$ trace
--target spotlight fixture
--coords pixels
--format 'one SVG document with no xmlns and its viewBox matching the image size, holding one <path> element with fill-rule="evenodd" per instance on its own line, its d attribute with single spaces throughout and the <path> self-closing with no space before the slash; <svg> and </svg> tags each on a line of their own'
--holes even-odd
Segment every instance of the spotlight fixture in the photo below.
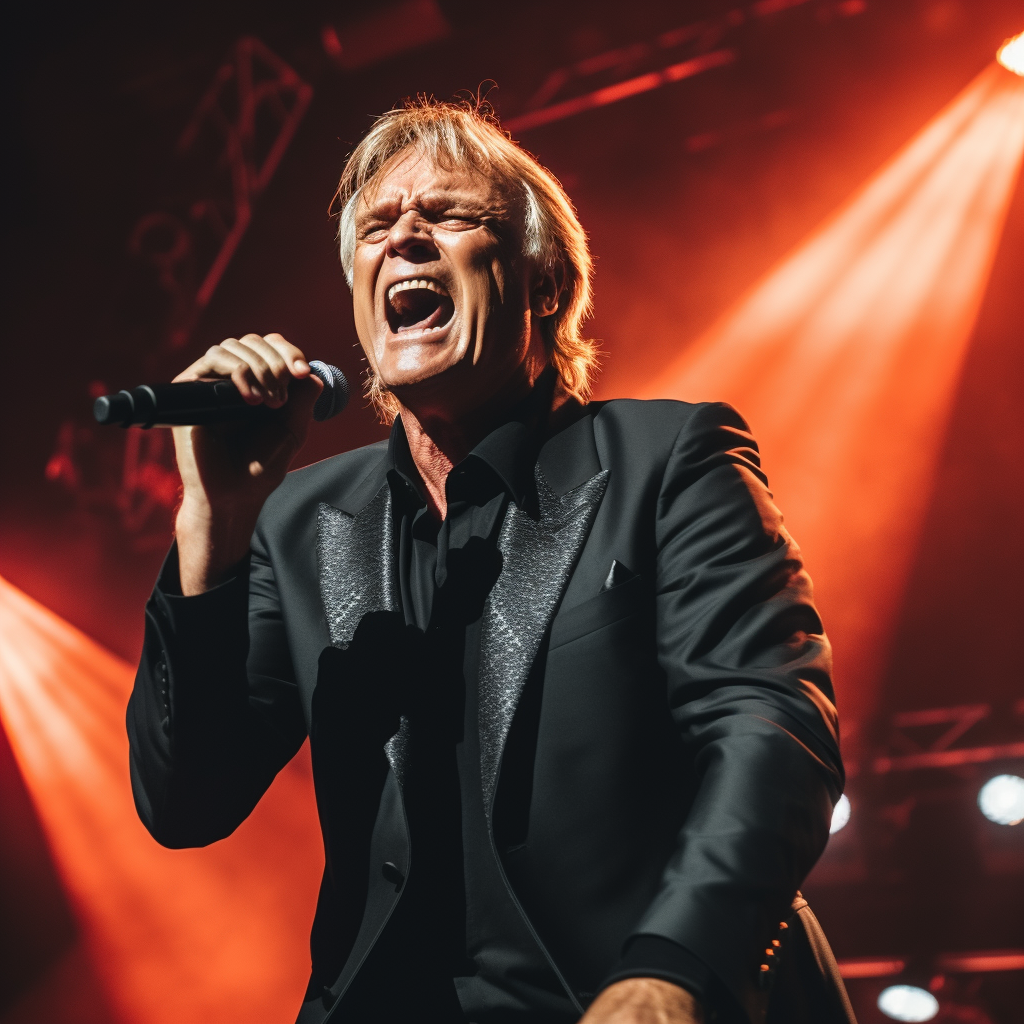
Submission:
<svg viewBox="0 0 1024 1024">
<path fill-rule="evenodd" d="M 910 985 L 895 985 L 885 988 L 879 995 L 877 1005 L 883 1014 L 891 1019 L 906 1022 L 921 1022 L 933 1019 L 939 1011 L 939 1004 L 934 995 L 922 988 Z"/>
<path fill-rule="evenodd" d="M 847 796 L 843 793 L 835 806 L 832 815 L 830 827 L 830 834 L 834 834 L 842 829 L 849 821 L 851 810 L 851 805 Z"/>
<path fill-rule="evenodd" d="M 1002 774 L 994 777 L 984 784 L 978 794 L 978 805 L 985 817 L 998 824 L 1012 826 L 1024 821 L 1024 778 L 1009 774 Z"/>
<path fill-rule="evenodd" d="M 1017 75 L 1024 76 L 1024 31 L 1016 36 L 1006 40 L 997 51 L 997 61 L 1004 67 Z"/>
</svg>

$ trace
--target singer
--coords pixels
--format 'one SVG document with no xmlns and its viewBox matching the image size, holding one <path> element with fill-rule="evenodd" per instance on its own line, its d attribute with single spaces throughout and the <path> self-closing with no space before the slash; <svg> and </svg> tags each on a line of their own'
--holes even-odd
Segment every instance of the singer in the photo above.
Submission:
<svg viewBox="0 0 1024 1024">
<path fill-rule="evenodd" d="M 311 939 L 312 975 L 297 1021 L 588 1024 L 796 1021 L 786 972 L 800 965 L 790 904 L 827 841 L 831 809 L 843 787 L 828 647 L 798 550 L 772 500 L 755 443 L 740 415 L 724 404 L 589 400 L 597 350 L 581 333 L 591 305 L 591 262 L 585 233 L 559 182 L 504 134 L 485 105 L 417 100 L 380 117 L 349 159 L 339 185 L 341 257 L 369 370 L 368 396 L 391 426 L 390 439 L 289 474 L 319 390 L 302 353 L 279 334 L 229 339 L 211 349 L 179 379 L 230 377 L 246 400 L 285 410 L 259 423 L 174 428 L 184 490 L 174 542 L 147 608 L 146 643 L 128 713 L 132 780 L 139 814 L 156 840 L 170 848 L 205 845 L 231 834 L 309 735 L 326 863 Z"/>
</svg>

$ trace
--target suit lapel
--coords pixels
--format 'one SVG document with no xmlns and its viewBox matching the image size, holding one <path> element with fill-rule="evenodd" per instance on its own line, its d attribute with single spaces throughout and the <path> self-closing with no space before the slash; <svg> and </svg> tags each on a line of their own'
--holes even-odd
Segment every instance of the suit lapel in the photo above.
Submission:
<svg viewBox="0 0 1024 1024">
<path fill-rule="evenodd" d="M 371 612 L 400 610 L 393 539 L 393 520 L 390 488 L 386 479 L 370 500 L 354 514 L 321 502 L 318 508 L 317 529 L 317 549 L 320 589 L 332 646 L 342 648 L 348 647 L 362 618 Z M 403 716 L 400 730 L 385 746 L 385 752 L 399 782 L 403 782 L 407 761 L 409 723 Z"/>
<path fill-rule="evenodd" d="M 370 501 L 355 516 L 322 502 L 318 507 L 317 550 L 321 593 L 332 646 L 346 648 L 365 614 L 376 611 L 393 611 L 399 609 L 395 573 L 390 488 L 385 482 Z"/>
<path fill-rule="evenodd" d="M 533 518 L 515 504 L 510 504 L 497 542 L 503 561 L 501 572 L 486 602 L 483 613 L 479 670 L 479 711 L 482 785 L 485 811 L 490 824 L 503 750 L 521 693 L 566 586 L 606 488 L 609 471 L 601 470 L 560 496 L 553 490 L 541 468 L 542 458 L 535 470 L 538 517 Z"/>
</svg>

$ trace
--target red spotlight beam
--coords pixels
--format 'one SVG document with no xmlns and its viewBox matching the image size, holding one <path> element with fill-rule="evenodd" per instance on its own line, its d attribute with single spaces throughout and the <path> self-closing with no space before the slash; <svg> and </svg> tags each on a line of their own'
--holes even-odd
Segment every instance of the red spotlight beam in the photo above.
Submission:
<svg viewBox="0 0 1024 1024">
<path fill-rule="evenodd" d="M 743 411 L 761 442 L 770 479 L 794 532 L 804 546 L 836 649 L 840 696 L 849 721 L 862 721 L 876 709 L 881 672 L 926 507 L 957 384 L 1024 154 L 1024 81 L 992 64 L 879 171 L 848 202 L 651 383 L 638 391 L 638 398 L 726 399 Z"/>
<path fill-rule="evenodd" d="M 302 997 L 309 970 L 307 938 L 323 857 L 310 778 L 294 765 L 283 771 L 254 813 L 230 838 L 201 850 L 165 851 L 150 838 L 137 818 L 130 789 L 124 715 L 134 669 L 0 578 L 0 717 L 38 813 L 91 954 L 118 1015 L 127 1024 L 179 1024 L 185 1020 L 232 1024 L 291 1019 Z"/>
</svg>

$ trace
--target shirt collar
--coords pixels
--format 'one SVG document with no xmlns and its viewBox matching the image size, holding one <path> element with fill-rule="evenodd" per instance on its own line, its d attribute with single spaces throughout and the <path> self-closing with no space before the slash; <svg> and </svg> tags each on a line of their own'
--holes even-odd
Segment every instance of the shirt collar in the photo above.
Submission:
<svg viewBox="0 0 1024 1024">
<path fill-rule="evenodd" d="M 542 375 L 528 397 L 511 411 L 508 419 L 485 436 L 462 462 L 454 467 L 449 477 L 449 487 L 460 472 L 475 473 L 481 463 L 497 477 L 504 489 L 520 508 L 524 506 L 533 486 L 533 470 L 542 437 L 542 425 L 546 419 L 540 408 L 546 403 L 550 406 L 554 374 L 548 370 Z M 387 464 L 389 478 L 425 505 L 423 482 L 412 458 L 401 417 L 397 417 L 393 424 L 388 446 Z"/>
</svg>

